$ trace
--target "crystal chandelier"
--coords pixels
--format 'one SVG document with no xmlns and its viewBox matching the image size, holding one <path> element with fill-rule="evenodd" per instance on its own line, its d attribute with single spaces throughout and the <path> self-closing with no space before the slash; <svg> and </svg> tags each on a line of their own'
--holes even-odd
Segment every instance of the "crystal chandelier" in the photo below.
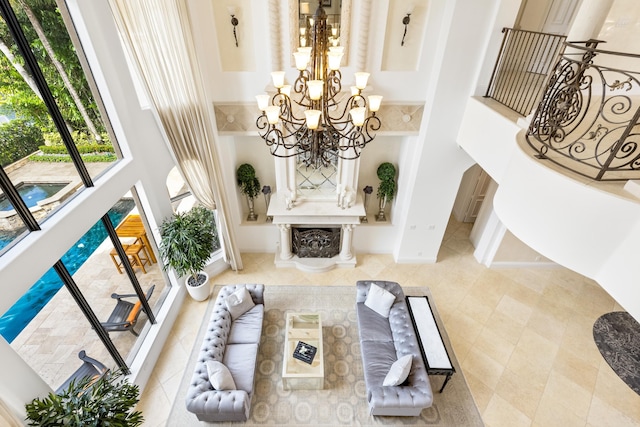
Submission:
<svg viewBox="0 0 640 427">
<path fill-rule="evenodd" d="M 329 46 L 327 16 L 320 3 L 312 19 L 311 47 L 301 47 L 293 54 L 299 74 L 293 86 L 295 100 L 291 96 L 291 86 L 284 83 L 285 71 L 272 71 L 273 86 L 279 91 L 273 96 L 266 94 L 256 96 L 259 108 L 262 112 L 256 122 L 260 135 L 270 149 L 271 154 L 278 157 L 296 157 L 307 166 L 318 168 L 327 166 L 336 156 L 346 160 L 352 160 L 359 157 L 363 148 L 375 138 L 375 131 L 380 130 L 381 122 L 376 115 L 383 96 L 369 95 L 366 100 L 362 95 L 370 73 L 361 72 L 355 73 L 355 85 L 351 87 L 351 94 L 345 102 L 346 94 L 342 94 L 341 73 L 339 69 L 344 47 L 340 46 Z"/>
</svg>

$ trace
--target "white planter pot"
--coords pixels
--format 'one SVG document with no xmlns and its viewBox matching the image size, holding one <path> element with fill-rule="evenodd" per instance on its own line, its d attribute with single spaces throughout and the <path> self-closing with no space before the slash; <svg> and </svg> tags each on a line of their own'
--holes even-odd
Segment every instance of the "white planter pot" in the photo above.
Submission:
<svg viewBox="0 0 640 427">
<path fill-rule="evenodd" d="M 190 277 L 189 275 L 185 281 L 185 285 L 189 294 L 194 300 L 199 301 L 203 301 L 208 299 L 210 295 L 210 288 L 209 277 L 206 272 L 201 271 L 197 274 L 205 276 L 205 280 L 203 284 L 196 286 L 192 286 L 187 283 Z"/>
</svg>

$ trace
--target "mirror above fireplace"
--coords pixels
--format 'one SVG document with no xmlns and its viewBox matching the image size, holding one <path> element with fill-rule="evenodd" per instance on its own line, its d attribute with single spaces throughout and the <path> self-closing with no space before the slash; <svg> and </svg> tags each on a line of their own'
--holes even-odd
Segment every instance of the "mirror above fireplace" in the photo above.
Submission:
<svg viewBox="0 0 640 427">
<path fill-rule="evenodd" d="M 328 16 L 328 25 L 335 29 L 335 35 L 339 40 L 338 45 L 346 47 L 342 61 L 343 66 L 348 65 L 348 55 L 350 40 L 350 21 L 352 0 L 321 0 L 324 9 Z M 296 52 L 297 48 L 301 46 L 301 37 L 307 37 L 307 34 L 301 35 L 301 28 L 306 33 L 309 17 L 312 17 L 318 6 L 318 0 L 289 0 L 289 6 L 290 52 Z M 293 65 L 293 56 L 290 57 Z"/>
</svg>

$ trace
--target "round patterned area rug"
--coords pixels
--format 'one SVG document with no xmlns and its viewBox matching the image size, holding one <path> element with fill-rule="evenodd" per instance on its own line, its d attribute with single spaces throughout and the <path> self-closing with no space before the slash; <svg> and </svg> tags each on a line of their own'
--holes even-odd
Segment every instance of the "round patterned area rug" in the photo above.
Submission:
<svg viewBox="0 0 640 427">
<path fill-rule="evenodd" d="M 631 389 L 640 395 L 640 324 L 630 315 L 626 312 L 610 312 L 597 319 L 593 328 L 593 334 L 595 342 L 602 356 L 615 372 Z"/>
</svg>

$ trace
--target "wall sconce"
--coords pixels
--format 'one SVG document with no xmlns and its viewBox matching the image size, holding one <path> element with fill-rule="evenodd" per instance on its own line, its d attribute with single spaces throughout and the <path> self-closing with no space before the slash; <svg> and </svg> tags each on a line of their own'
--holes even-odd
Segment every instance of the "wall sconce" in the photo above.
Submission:
<svg viewBox="0 0 640 427">
<path fill-rule="evenodd" d="M 239 46 L 238 41 L 236 30 L 237 25 L 238 26 L 239 22 L 237 18 L 235 17 L 236 13 L 236 8 L 231 6 L 227 7 L 229 13 L 231 17 L 231 23 L 233 27 L 233 33 L 236 47 L 238 47 Z"/>
<path fill-rule="evenodd" d="M 402 24 L 404 25 L 404 31 L 401 43 L 401 46 L 404 46 L 405 38 L 407 33 L 408 25 L 410 22 L 410 16 L 413 12 L 414 6 L 413 4 L 410 4 L 409 8 L 408 8 L 405 16 L 402 20 Z"/>
<path fill-rule="evenodd" d="M 405 17 L 403 18 L 402 22 L 404 25 L 404 31 L 401 43 L 401 46 L 404 46 L 405 39 L 407 31 L 408 24 L 410 23 L 410 17 L 411 13 L 407 13 Z"/>
</svg>

